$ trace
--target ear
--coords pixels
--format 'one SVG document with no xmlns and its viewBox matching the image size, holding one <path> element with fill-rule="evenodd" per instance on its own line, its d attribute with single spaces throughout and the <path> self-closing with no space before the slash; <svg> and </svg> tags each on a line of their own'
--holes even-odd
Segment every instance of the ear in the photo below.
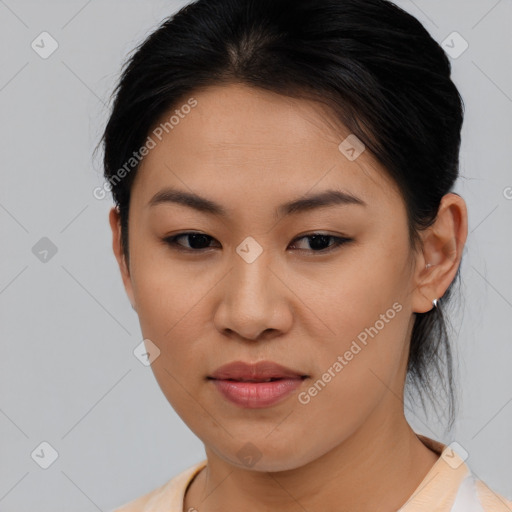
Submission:
<svg viewBox="0 0 512 512">
<path fill-rule="evenodd" d="M 427 229 L 421 233 L 423 252 L 417 255 L 415 274 L 415 287 L 413 291 L 412 310 L 418 313 L 429 312 L 433 307 L 432 301 L 442 297 L 453 280 L 459 267 L 467 237 L 468 227 L 467 210 L 465 200 L 456 193 L 449 193 L 442 197 L 435 223 Z"/>
<path fill-rule="evenodd" d="M 126 292 L 134 310 L 136 310 L 136 306 L 135 302 L 129 266 L 127 265 L 125 256 L 122 249 L 121 236 L 121 223 L 119 211 L 117 207 L 113 207 L 110 211 L 109 216 L 109 220 L 112 232 L 112 245 L 114 253 L 120 269 L 121 275 Z"/>
</svg>

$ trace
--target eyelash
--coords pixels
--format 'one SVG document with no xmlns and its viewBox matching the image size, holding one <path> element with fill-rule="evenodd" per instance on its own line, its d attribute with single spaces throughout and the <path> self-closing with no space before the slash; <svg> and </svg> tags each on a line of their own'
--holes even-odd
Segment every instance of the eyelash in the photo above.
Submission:
<svg viewBox="0 0 512 512">
<path fill-rule="evenodd" d="M 209 250 L 209 247 L 202 249 L 192 249 L 184 247 L 176 242 L 179 238 L 196 235 L 205 237 L 214 241 L 213 237 L 202 233 L 190 232 L 184 232 L 170 237 L 164 238 L 163 242 L 170 246 L 174 250 L 186 253 L 201 253 Z M 314 253 L 325 254 L 330 253 L 338 249 L 343 245 L 353 241 L 353 239 L 344 237 L 339 237 L 322 233 L 312 233 L 294 239 L 294 242 L 307 238 L 313 238 L 318 236 L 327 238 L 331 238 L 335 240 L 335 243 L 331 245 L 326 249 L 316 250 L 309 250 Z M 299 251 L 309 251 L 306 249 L 299 249 Z"/>
</svg>

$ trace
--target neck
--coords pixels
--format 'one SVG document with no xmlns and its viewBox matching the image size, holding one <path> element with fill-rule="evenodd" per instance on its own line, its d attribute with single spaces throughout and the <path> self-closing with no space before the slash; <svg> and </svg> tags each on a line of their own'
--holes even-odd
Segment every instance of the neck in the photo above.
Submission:
<svg viewBox="0 0 512 512">
<path fill-rule="evenodd" d="M 274 510 L 289 512 L 300 510 L 343 509 L 361 512 L 396 511 L 409 499 L 439 457 L 420 441 L 407 422 L 402 409 L 399 415 L 395 410 L 391 416 L 388 409 L 387 415 L 377 414 L 335 448 L 305 465 L 291 470 L 272 472 L 261 472 L 239 468 L 228 463 L 206 448 L 208 465 L 194 480 L 187 491 L 184 510 L 196 509 L 202 512 L 249 509 L 255 512 Z"/>
</svg>

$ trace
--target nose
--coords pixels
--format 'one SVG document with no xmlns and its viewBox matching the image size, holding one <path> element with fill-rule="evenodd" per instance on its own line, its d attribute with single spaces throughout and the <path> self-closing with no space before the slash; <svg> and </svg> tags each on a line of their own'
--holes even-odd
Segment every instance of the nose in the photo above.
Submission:
<svg viewBox="0 0 512 512">
<path fill-rule="evenodd" d="M 232 268 L 217 290 L 221 295 L 214 318 L 214 323 L 219 332 L 232 337 L 236 336 L 248 340 L 268 339 L 278 336 L 289 329 L 293 320 L 292 309 L 289 303 L 292 293 L 286 285 L 284 278 L 264 254 L 250 264 L 234 253 Z"/>
</svg>

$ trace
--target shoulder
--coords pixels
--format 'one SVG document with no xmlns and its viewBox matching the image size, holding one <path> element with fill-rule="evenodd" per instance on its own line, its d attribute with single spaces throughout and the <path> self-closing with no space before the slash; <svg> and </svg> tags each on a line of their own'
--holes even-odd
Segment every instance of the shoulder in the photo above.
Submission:
<svg viewBox="0 0 512 512">
<path fill-rule="evenodd" d="M 512 501 L 507 499 L 503 496 L 495 492 L 481 480 L 476 480 L 475 484 L 476 486 L 478 496 L 483 508 L 484 512 L 512 512 Z"/>
<path fill-rule="evenodd" d="M 129 502 L 108 512 L 168 512 L 176 510 L 182 511 L 183 501 L 186 489 L 192 480 L 206 464 L 206 461 L 201 461 L 185 470 L 172 478 L 164 484 Z"/>
<path fill-rule="evenodd" d="M 438 481 L 439 498 L 445 490 L 449 496 L 448 502 L 452 502 L 455 497 L 460 495 L 463 488 L 467 497 L 471 495 L 471 499 L 479 502 L 481 506 L 477 508 L 483 512 L 512 512 L 512 501 L 497 493 L 483 481 L 477 478 L 471 470 L 469 466 L 464 462 L 466 457 L 459 456 L 453 445 L 446 445 L 420 434 L 417 435 L 423 443 L 434 451 L 440 454 L 438 461 L 431 471 L 444 477 Z M 469 476 L 470 483 L 467 483 L 467 487 L 464 485 Z M 464 501 L 463 497 L 459 496 L 462 501 Z"/>
</svg>

